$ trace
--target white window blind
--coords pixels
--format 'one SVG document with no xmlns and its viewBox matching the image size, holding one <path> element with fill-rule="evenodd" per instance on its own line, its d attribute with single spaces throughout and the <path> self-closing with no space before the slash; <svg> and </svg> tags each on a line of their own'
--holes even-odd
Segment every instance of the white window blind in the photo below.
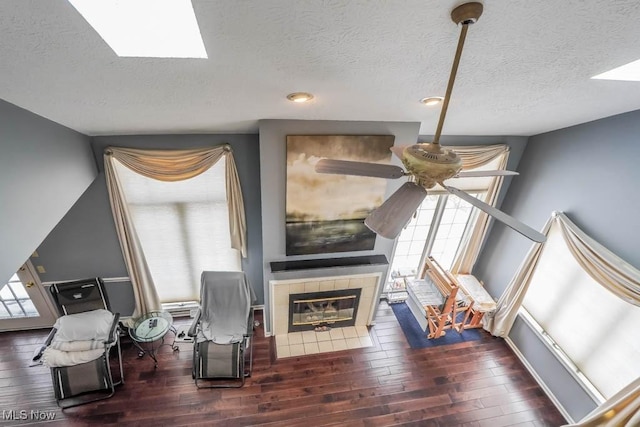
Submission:
<svg viewBox="0 0 640 427">
<path fill-rule="evenodd" d="M 161 303 L 199 301 L 200 277 L 202 270 L 241 271 L 240 252 L 231 248 L 225 180 L 225 161 L 224 157 L 207 171 L 191 179 L 174 182 L 158 181 L 135 173 L 116 160 L 115 167 L 140 241 L 160 299 Z"/>
<path fill-rule="evenodd" d="M 640 376 L 640 334 L 637 330 L 640 320 L 640 308 L 621 300 L 598 283 L 580 267 L 565 243 L 558 225 L 554 223 L 539 259 L 523 303 L 525 309 L 566 355 L 577 368 L 606 399 Z"/>
</svg>

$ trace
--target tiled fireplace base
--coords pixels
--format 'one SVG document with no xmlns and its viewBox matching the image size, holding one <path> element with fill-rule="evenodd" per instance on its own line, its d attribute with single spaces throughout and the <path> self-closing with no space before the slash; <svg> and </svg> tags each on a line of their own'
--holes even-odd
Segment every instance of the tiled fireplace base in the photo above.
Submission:
<svg viewBox="0 0 640 427">
<path fill-rule="evenodd" d="M 320 332 L 312 331 L 297 332 L 276 335 L 276 346 L 277 358 L 282 358 L 324 353 L 349 349 L 368 347 L 372 346 L 373 344 L 366 326 L 349 326 Z"/>
</svg>

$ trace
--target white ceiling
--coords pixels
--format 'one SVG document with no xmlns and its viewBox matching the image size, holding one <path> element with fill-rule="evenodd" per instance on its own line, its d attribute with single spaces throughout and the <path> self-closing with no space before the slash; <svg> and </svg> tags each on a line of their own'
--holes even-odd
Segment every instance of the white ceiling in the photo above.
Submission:
<svg viewBox="0 0 640 427">
<path fill-rule="evenodd" d="M 460 29 L 450 19 L 450 10 L 464 1 L 438 0 L 192 0 L 210 59 L 162 59 L 118 58 L 66 0 L 1 0 L 0 5 L 0 98 L 88 135 L 123 134 L 256 132 L 259 119 L 359 120 L 368 121 L 421 121 L 421 135 L 434 134 L 439 112 L 417 102 L 425 96 L 444 94 Z M 640 83 L 590 80 L 593 75 L 640 58 L 640 2 L 636 0 L 486 0 L 483 17 L 470 28 L 443 135 L 532 135 L 640 108 Z M 284 98 L 293 91 L 309 91 L 317 97 L 311 104 L 294 104 Z"/>
</svg>

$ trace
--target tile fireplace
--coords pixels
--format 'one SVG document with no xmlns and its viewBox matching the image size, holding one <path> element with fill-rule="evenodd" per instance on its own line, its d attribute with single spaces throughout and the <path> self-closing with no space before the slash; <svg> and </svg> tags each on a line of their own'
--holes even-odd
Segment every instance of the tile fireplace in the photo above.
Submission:
<svg viewBox="0 0 640 427">
<path fill-rule="evenodd" d="M 382 273 L 369 273 L 322 277 L 315 277 L 270 281 L 271 308 L 270 306 L 272 335 L 276 335 L 302 331 L 314 330 L 316 327 L 326 325 L 332 328 L 352 326 L 370 326 L 374 316 L 381 283 Z"/>
</svg>

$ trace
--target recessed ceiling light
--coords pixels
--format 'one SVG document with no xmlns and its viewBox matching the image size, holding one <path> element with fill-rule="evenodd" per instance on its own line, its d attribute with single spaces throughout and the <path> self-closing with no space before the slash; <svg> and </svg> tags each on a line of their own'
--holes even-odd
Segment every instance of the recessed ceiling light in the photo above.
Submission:
<svg viewBox="0 0 640 427">
<path fill-rule="evenodd" d="M 439 104 L 443 101 L 443 97 L 435 96 L 437 97 L 429 97 L 421 99 L 420 102 L 428 106 L 433 106 Z"/>
<path fill-rule="evenodd" d="M 190 0 L 68 0 L 114 51 L 119 57 L 192 58 L 208 58 L 192 5 Z"/>
<path fill-rule="evenodd" d="M 619 80 L 622 81 L 640 81 L 640 60 L 636 60 L 625 65 L 615 68 L 611 70 L 592 77 L 592 79 Z"/>
<path fill-rule="evenodd" d="M 294 92 L 296 93 L 291 93 L 287 95 L 287 99 L 293 102 L 300 103 L 306 102 L 311 100 L 315 97 L 312 94 L 304 92 Z"/>
</svg>

